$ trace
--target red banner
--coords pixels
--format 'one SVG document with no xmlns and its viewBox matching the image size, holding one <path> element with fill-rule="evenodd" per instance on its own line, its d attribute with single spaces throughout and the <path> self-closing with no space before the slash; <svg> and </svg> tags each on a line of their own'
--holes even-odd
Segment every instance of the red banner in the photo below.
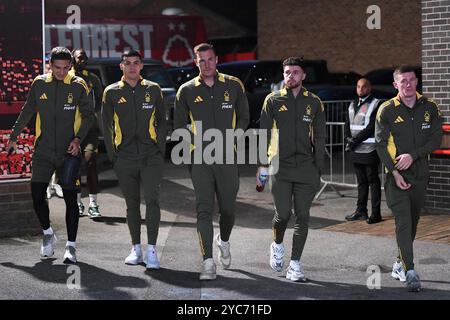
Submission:
<svg viewBox="0 0 450 320">
<path fill-rule="evenodd" d="M 120 57 L 123 50 L 131 48 L 140 51 L 144 58 L 150 58 L 160 60 L 168 66 L 175 67 L 192 65 L 194 59 L 193 48 L 198 43 L 207 41 L 203 18 L 188 16 L 153 16 L 148 18 L 93 19 L 82 19 L 81 25 L 66 25 L 65 22 L 57 19 L 47 18 L 45 27 L 46 53 L 56 46 L 62 46 L 70 48 L 84 48 L 87 52 L 88 56 L 92 58 L 109 58 Z"/>
</svg>

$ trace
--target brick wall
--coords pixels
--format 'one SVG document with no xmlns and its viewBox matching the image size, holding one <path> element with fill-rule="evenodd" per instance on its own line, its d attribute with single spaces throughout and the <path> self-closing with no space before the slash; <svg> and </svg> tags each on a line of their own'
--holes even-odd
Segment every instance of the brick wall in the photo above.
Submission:
<svg viewBox="0 0 450 320">
<path fill-rule="evenodd" d="M 15 182 L 11 183 L 0 183 L 0 237 L 18 236 L 25 235 L 35 235 L 41 233 L 41 228 L 33 209 L 29 182 Z"/>
<path fill-rule="evenodd" d="M 330 71 L 353 71 L 363 74 L 373 69 L 384 67 L 389 67 L 405 63 L 415 65 L 421 65 L 421 5 L 420 0 L 406 0 L 402 1 L 382 0 L 373 1 L 363 0 L 339 0 L 335 1 L 327 0 L 286 0 L 282 1 L 264 0 L 258 0 L 258 59 L 282 59 L 288 56 L 302 56 L 306 59 L 327 59 Z M 370 15 L 366 13 L 367 8 L 374 4 L 379 5 L 381 12 L 381 30 L 368 30 L 366 22 Z"/>
<path fill-rule="evenodd" d="M 444 115 L 446 122 L 450 122 L 450 0 L 444 1 L 438 1 L 422 0 L 422 56 L 423 78 L 423 88 L 424 94 L 433 99 L 438 103 Z"/>
<path fill-rule="evenodd" d="M 446 122 L 450 123 L 450 15 L 450 1 L 438 1 L 422 0 L 422 58 L 423 80 L 423 91 L 425 95 L 433 99 L 438 103 L 443 114 Z M 443 156 L 432 155 L 430 163 L 430 182 L 428 187 L 425 207 L 427 211 L 431 212 L 450 213 L 450 156 L 441 155 Z"/>
<path fill-rule="evenodd" d="M 427 212 L 450 213 L 450 157 L 447 156 L 433 155 L 430 162 L 430 179 L 427 191 L 425 206 Z"/>
</svg>

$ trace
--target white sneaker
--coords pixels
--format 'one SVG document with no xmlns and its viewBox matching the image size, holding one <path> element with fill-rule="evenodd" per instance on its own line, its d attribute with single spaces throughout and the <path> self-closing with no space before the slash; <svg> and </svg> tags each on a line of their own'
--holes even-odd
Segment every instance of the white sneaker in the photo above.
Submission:
<svg viewBox="0 0 450 320">
<path fill-rule="evenodd" d="M 291 260 L 291 261 L 287 270 L 286 278 L 289 280 L 297 282 L 306 282 L 306 278 L 304 274 L 303 268 L 300 262 L 299 261 Z"/>
<path fill-rule="evenodd" d="M 101 217 L 101 215 L 99 211 L 99 206 L 96 204 L 90 204 L 88 210 L 88 214 L 90 218 L 96 218 Z"/>
<path fill-rule="evenodd" d="M 77 263 L 76 252 L 76 248 L 72 246 L 69 245 L 65 247 L 64 259 L 63 263 L 68 264 L 73 264 Z"/>
<path fill-rule="evenodd" d="M 215 241 L 218 248 L 218 259 L 224 269 L 228 269 L 230 267 L 231 263 L 230 242 L 223 242 L 220 237 L 220 234 L 217 234 Z"/>
<path fill-rule="evenodd" d="M 397 261 L 395 262 L 394 262 L 392 271 L 391 275 L 394 279 L 399 280 L 402 282 L 405 282 L 406 280 L 406 276 L 405 271 L 401 262 Z"/>
<path fill-rule="evenodd" d="M 48 186 L 46 191 L 47 199 L 53 198 L 52 197 L 53 193 L 53 189 L 49 186 Z"/>
<path fill-rule="evenodd" d="M 41 246 L 41 250 L 40 255 L 43 257 L 49 257 L 53 256 L 54 252 L 54 245 L 57 240 L 55 233 L 48 235 L 44 234 L 43 237 L 43 243 Z"/>
<path fill-rule="evenodd" d="M 59 184 L 55 184 L 52 186 L 55 191 L 56 195 L 60 198 L 63 198 L 63 191 L 60 185 Z"/>
<path fill-rule="evenodd" d="M 215 280 L 216 278 L 216 264 L 215 264 L 213 259 L 212 258 L 208 258 L 202 262 L 202 270 L 199 277 L 200 280 Z"/>
<path fill-rule="evenodd" d="M 142 250 L 140 249 L 140 245 L 134 245 L 131 250 L 130 254 L 125 258 L 125 264 L 132 265 L 136 265 L 142 263 L 143 263 L 143 259 Z"/>
<path fill-rule="evenodd" d="M 84 214 L 85 208 L 84 204 L 82 202 L 78 202 L 79 215 L 82 216 Z"/>
<path fill-rule="evenodd" d="M 284 264 L 284 259 L 283 261 L 284 255 L 284 246 L 281 242 L 281 244 L 277 244 L 273 241 L 270 247 L 270 265 L 272 269 L 278 272 L 281 272 L 283 268 Z"/>
<path fill-rule="evenodd" d="M 159 269 L 160 267 L 160 262 L 159 262 L 155 245 L 149 245 L 147 251 L 147 259 L 146 268 L 149 269 Z"/>
</svg>

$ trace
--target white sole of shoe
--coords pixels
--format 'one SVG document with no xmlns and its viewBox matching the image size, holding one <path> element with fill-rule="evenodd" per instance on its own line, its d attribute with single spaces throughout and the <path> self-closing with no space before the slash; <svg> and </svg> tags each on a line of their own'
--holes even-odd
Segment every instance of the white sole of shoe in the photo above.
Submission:
<svg viewBox="0 0 450 320">
<path fill-rule="evenodd" d="M 160 264 L 147 264 L 146 267 L 146 269 L 153 269 L 157 270 L 155 269 L 160 269 Z"/>
<path fill-rule="evenodd" d="M 216 278 L 216 274 L 200 274 L 200 275 L 199 279 L 202 280 L 215 280 Z"/>
<path fill-rule="evenodd" d="M 275 266 L 271 264 L 270 265 L 271 269 L 277 272 L 282 272 L 284 264 L 281 264 L 281 267 L 277 265 Z"/>
<path fill-rule="evenodd" d="M 70 258 L 65 258 L 63 262 L 65 264 L 76 264 L 77 262 L 76 260 L 68 259 Z"/>
<path fill-rule="evenodd" d="M 406 279 L 402 279 L 397 273 L 393 272 L 392 271 L 391 275 L 394 279 L 399 280 L 401 282 L 406 282 Z"/>
<path fill-rule="evenodd" d="M 124 263 L 127 265 L 138 265 L 143 263 L 143 260 L 139 260 L 135 262 L 133 261 L 125 261 Z"/>
<path fill-rule="evenodd" d="M 288 274 L 286 275 L 286 279 L 296 282 L 307 282 L 307 278 L 305 277 L 301 278 L 297 278 L 292 276 Z"/>
<path fill-rule="evenodd" d="M 45 259 L 50 258 L 54 256 L 54 251 L 50 254 L 43 254 L 41 253 L 40 255 L 41 259 Z"/>
</svg>

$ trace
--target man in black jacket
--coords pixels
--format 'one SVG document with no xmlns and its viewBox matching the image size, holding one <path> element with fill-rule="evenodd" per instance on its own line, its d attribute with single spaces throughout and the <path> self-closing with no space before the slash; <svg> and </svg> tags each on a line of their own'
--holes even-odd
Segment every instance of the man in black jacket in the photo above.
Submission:
<svg viewBox="0 0 450 320">
<path fill-rule="evenodd" d="M 346 220 L 350 221 L 357 220 L 366 220 L 368 224 L 382 222 L 380 209 L 381 199 L 381 182 L 378 173 L 378 169 L 380 161 L 376 151 L 374 132 L 376 115 L 380 102 L 371 95 L 371 86 L 369 81 L 362 77 L 357 83 L 357 92 L 358 98 L 350 103 L 346 117 L 345 127 L 346 151 L 350 151 L 350 158 L 353 163 L 358 185 L 358 194 L 357 207 L 355 212 L 346 216 Z M 367 201 L 368 203 L 369 185 L 371 192 L 371 198 L 372 210 L 371 215 L 368 219 Z"/>
</svg>

